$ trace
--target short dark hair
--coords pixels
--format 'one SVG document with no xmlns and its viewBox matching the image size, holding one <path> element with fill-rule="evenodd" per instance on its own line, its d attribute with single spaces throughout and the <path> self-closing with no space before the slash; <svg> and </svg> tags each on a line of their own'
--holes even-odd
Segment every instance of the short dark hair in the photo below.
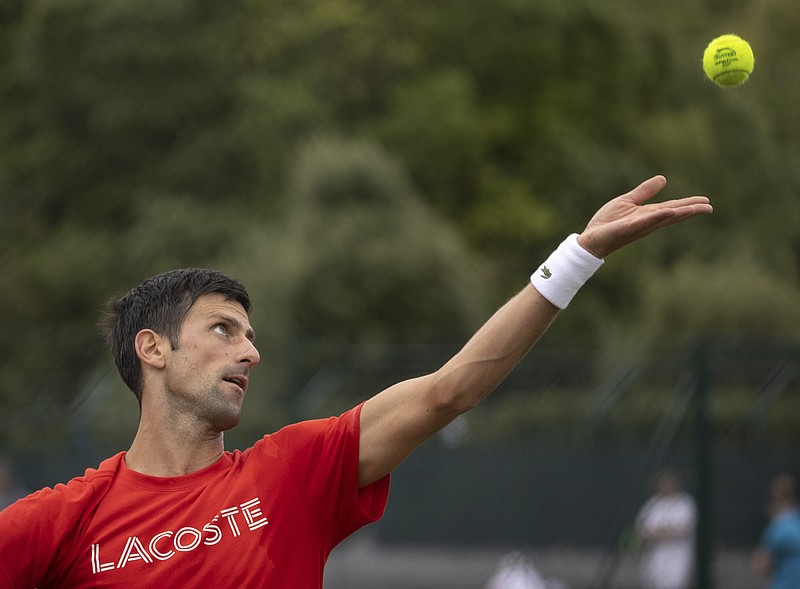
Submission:
<svg viewBox="0 0 800 589">
<path fill-rule="evenodd" d="M 177 347 L 180 329 L 190 309 L 200 297 L 210 294 L 219 294 L 242 305 L 246 313 L 250 314 L 251 302 L 245 287 L 237 280 L 217 270 L 198 268 L 172 270 L 153 276 L 123 295 L 109 300 L 99 322 L 99 326 L 111 350 L 117 368 L 125 384 L 133 391 L 140 403 L 143 385 L 141 363 L 135 351 L 135 336 L 142 329 L 150 329 L 168 338 L 173 348 Z"/>
</svg>

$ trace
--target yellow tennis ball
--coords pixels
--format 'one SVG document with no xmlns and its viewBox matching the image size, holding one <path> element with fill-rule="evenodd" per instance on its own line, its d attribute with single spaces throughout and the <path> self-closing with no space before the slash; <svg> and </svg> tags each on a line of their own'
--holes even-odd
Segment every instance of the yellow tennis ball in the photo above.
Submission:
<svg viewBox="0 0 800 589">
<path fill-rule="evenodd" d="M 703 57 L 703 67 L 707 76 L 718 85 L 724 87 L 729 87 L 741 85 L 747 81 L 754 68 L 754 56 L 751 46 L 742 38 L 733 34 L 725 34 L 712 40 L 705 49 Z"/>
</svg>

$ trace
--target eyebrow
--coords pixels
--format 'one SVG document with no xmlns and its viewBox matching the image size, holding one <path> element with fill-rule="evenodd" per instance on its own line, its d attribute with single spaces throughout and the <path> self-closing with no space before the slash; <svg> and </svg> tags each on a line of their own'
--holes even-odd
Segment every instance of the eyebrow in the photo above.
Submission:
<svg viewBox="0 0 800 589">
<path fill-rule="evenodd" d="M 242 330 L 242 323 L 237 318 L 219 313 L 212 313 L 207 317 L 211 320 L 218 322 L 224 323 L 238 330 Z M 245 337 L 253 343 L 255 340 L 255 333 L 252 328 L 248 328 L 245 332 Z"/>
</svg>

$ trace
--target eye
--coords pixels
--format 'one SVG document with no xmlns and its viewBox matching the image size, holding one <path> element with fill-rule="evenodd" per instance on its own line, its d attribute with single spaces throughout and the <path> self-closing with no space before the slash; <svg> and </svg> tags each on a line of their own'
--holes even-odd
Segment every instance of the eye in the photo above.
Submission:
<svg viewBox="0 0 800 589">
<path fill-rule="evenodd" d="M 228 335 L 228 330 L 227 326 L 221 323 L 217 324 L 212 327 L 212 331 L 214 331 L 222 335 Z"/>
</svg>

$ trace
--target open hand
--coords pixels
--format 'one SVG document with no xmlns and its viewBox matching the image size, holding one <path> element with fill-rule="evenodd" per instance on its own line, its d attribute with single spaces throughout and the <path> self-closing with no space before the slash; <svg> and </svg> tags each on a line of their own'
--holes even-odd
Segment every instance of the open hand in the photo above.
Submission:
<svg viewBox="0 0 800 589">
<path fill-rule="evenodd" d="M 706 196 L 694 196 L 656 203 L 644 204 L 663 189 L 667 179 L 659 175 L 647 180 L 629 192 L 610 201 L 597 211 L 578 238 L 578 244 L 598 258 L 603 258 L 626 245 L 647 235 L 660 228 L 677 223 L 696 216 L 710 213 L 714 210 Z"/>
</svg>

